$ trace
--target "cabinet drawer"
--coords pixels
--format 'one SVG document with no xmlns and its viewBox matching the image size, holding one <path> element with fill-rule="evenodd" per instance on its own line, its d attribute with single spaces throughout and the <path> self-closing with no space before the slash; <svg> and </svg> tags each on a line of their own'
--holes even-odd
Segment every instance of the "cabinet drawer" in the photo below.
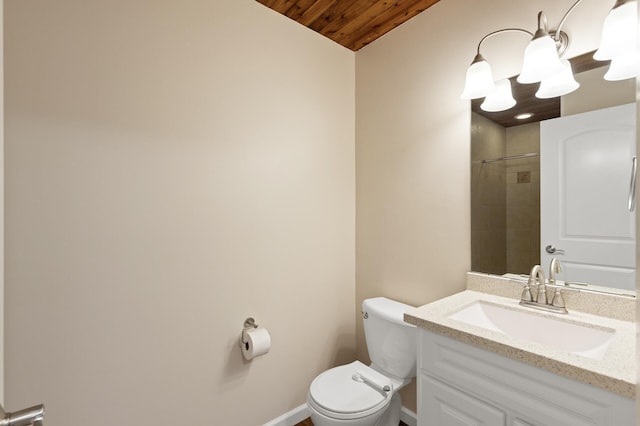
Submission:
<svg viewBox="0 0 640 426">
<path fill-rule="evenodd" d="M 515 426 L 595 426 L 635 426 L 634 401 L 601 389 L 563 377 L 518 361 L 490 352 L 426 330 L 419 330 L 419 355 L 418 360 L 419 374 L 433 378 L 456 389 L 462 389 L 465 393 L 507 413 L 508 422 Z M 429 392 L 427 382 L 422 387 L 422 392 Z"/>
<path fill-rule="evenodd" d="M 419 426 L 506 426 L 506 420 L 505 412 L 469 394 L 465 393 L 429 376 L 420 375 L 421 403 L 422 410 L 419 415 Z"/>
</svg>

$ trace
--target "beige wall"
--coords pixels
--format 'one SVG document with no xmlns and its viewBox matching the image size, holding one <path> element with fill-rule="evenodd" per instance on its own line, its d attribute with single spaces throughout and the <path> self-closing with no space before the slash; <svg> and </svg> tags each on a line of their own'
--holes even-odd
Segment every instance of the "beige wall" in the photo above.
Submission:
<svg viewBox="0 0 640 426">
<path fill-rule="evenodd" d="M 553 27 L 574 1 L 543 0 L 532 2 L 505 0 L 471 1 L 465 0 L 444 0 L 363 49 L 356 54 L 356 140 L 357 176 L 356 311 L 363 298 L 382 294 L 417 306 L 463 289 L 465 272 L 470 266 L 469 169 L 469 102 L 460 99 L 466 71 L 481 37 L 495 29 L 514 26 L 535 30 L 538 11 L 544 9 Z M 591 2 L 579 6 L 566 22 L 565 29 L 572 39 L 567 56 L 586 52 L 597 47 L 603 20 L 611 7 L 610 2 Z M 483 47 L 483 55 L 493 66 L 495 78 L 508 77 L 518 72 L 527 38 L 517 33 L 492 38 Z M 358 355 L 364 360 L 366 353 L 361 325 L 357 321 Z M 404 392 L 405 405 L 415 407 L 411 388 Z"/>
<path fill-rule="evenodd" d="M 0 241 L 4 241 L 4 78 L 3 76 L 4 72 L 3 59 L 4 61 L 3 22 L 4 0 L 0 0 L 0 169 L 2 172 L 0 174 Z M 5 375 L 4 362 L 4 244 L 0 244 L 0 404 L 4 405 L 4 379 Z"/>
<path fill-rule="evenodd" d="M 323 368 L 353 359 L 355 320 L 359 358 L 367 360 L 358 307 L 364 298 L 382 294 L 417 306 L 462 289 L 469 262 L 469 102 L 459 100 L 465 72 L 481 36 L 500 27 L 519 26 L 534 30 L 536 11 L 544 9 L 553 25 L 574 0 L 526 2 L 445 0 L 356 54 L 357 116 L 354 120 L 354 55 L 249 0 L 204 2 L 98 1 L 7 0 L 6 24 L 7 108 L 7 249 L 7 404 L 10 409 L 45 401 L 48 425 L 167 424 L 260 424 L 303 402 L 309 381 Z M 594 48 L 610 3 L 599 2 L 578 7 L 565 26 L 572 39 L 568 57 Z M 236 342 L 242 320 L 251 314 L 271 330 L 274 344 L 269 356 L 243 364 Z M 497 78 L 515 75 L 526 40 L 514 34 L 493 38 L 482 48 Z M 353 125 L 357 126 L 357 269 L 354 301 L 354 172 Z M 404 392 L 405 405 L 415 408 L 412 388 Z"/>
<path fill-rule="evenodd" d="M 311 380 L 325 368 L 354 359 L 354 302 L 355 177 L 354 166 L 354 54 L 251 0 L 222 1 L 84 0 L 7 0 L 5 13 L 6 115 L 6 321 L 7 408 L 16 409 L 43 402 L 47 405 L 47 426 L 178 425 L 259 425 L 303 403 Z M 244 319 L 250 315 L 270 330 L 273 344 L 269 355 L 244 363 L 237 343 Z"/>
</svg>

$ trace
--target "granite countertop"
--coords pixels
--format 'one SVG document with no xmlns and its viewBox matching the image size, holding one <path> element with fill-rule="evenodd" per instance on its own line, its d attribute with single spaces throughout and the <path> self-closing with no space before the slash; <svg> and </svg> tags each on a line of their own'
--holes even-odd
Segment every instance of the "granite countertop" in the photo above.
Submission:
<svg viewBox="0 0 640 426">
<path fill-rule="evenodd" d="M 467 290 L 409 311 L 405 315 L 406 322 L 428 330 L 545 370 L 566 377 L 604 389 L 628 398 L 635 398 L 636 390 L 636 350 L 635 343 L 636 323 L 570 310 L 568 315 L 550 313 L 520 306 L 518 300 L 477 291 Z M 556 349 L 551 347 L 471 325 L 448 318 L 449 315 L 471 304 L 476 301 L 483 301 L 504 306 L 511 309 L 522 310 L 571 322 L 576 322 L 596 328 L 610 328 L 616 331 L 603 359 L 599 360 Z"/>
</svg>

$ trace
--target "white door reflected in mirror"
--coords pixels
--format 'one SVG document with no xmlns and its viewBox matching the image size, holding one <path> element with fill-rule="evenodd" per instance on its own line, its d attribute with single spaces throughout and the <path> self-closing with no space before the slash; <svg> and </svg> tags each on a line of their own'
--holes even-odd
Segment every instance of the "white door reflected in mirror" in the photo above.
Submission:
<svg viewBox="0 0 640 426">
<path fill-rule="evenodd" d="M 562 279 L 566 281 L 588 282 L 594 284 L 605 284 L 612 287 L 631 290 L 635 289 L 635 211 L 629 212 L 629 184 L 632 172 L 632 159 L 636 155 L 635 140 L 635 103 L 549 120 L 542 122 L 540 132 L 541 166 L 541 265 L 548 265 L 553 257 L 561 259 L 564 269 Z M 545 248 L 550 246 L 556 249 L 552 254 Z"/>
</svg>

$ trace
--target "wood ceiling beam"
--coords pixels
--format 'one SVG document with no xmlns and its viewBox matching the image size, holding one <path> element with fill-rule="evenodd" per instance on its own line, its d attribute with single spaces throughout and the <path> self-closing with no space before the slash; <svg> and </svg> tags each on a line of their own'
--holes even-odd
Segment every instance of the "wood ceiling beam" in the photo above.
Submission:
<svg viewBox="0 0 640 426">
<path fill-rule="evenodd" d="M 356 51 L 367 44 L 438 2 L 440 0 L 255 0 L 260 3 L 294 20 L 352 50 Z"/>
<path fill-rule="evenodd" d="M 352 19 L 354 15 L 353 10 L 356 9 L 361 8 L 363 3 L 370 1 L 371 0 L 361 0 L 359 1 L 339 1 L 335 2 L 329 7 L 316 19 L 308 27 L 317 32 L 326 36 L 330 36 L 331 32 L 326 30 L 336 25 L 342 25 L 347 19 Z"/>
<path fill-rule="evenodd" d="M 296 2 L 296 0 L 256 0 L 259 2 L 270 8 L 279 12 L 283 14 L 292 4 Z"/>
<path fill-rule="evenodd" d="M 298 0 L 292 3 L 289 7 L 284 13 L 287 17 L 299 22 L 300 18 L 307 9 L 313 5 L 317 1 L 313 0 Z"/>
<path fill-rule="evenodd" d="M 356 51 L 420 13 L 440 0 L 409 0 L 405 1 L 399 0 L 392 2 L 391 7 L 383 12 L 370 15 L 370 20 L 366 25 L 362 25 L 359 30 L 349 31 L 350 35 L 341 42 L 344 46 Z"/>
<path fill-rule="evenodd" d="M 300 23 L 308 27 L 331 7 L 339 0 L 316 0 L 313 5 L 308 8 L 302 15 L 298 21 Z"/>
</svg>

